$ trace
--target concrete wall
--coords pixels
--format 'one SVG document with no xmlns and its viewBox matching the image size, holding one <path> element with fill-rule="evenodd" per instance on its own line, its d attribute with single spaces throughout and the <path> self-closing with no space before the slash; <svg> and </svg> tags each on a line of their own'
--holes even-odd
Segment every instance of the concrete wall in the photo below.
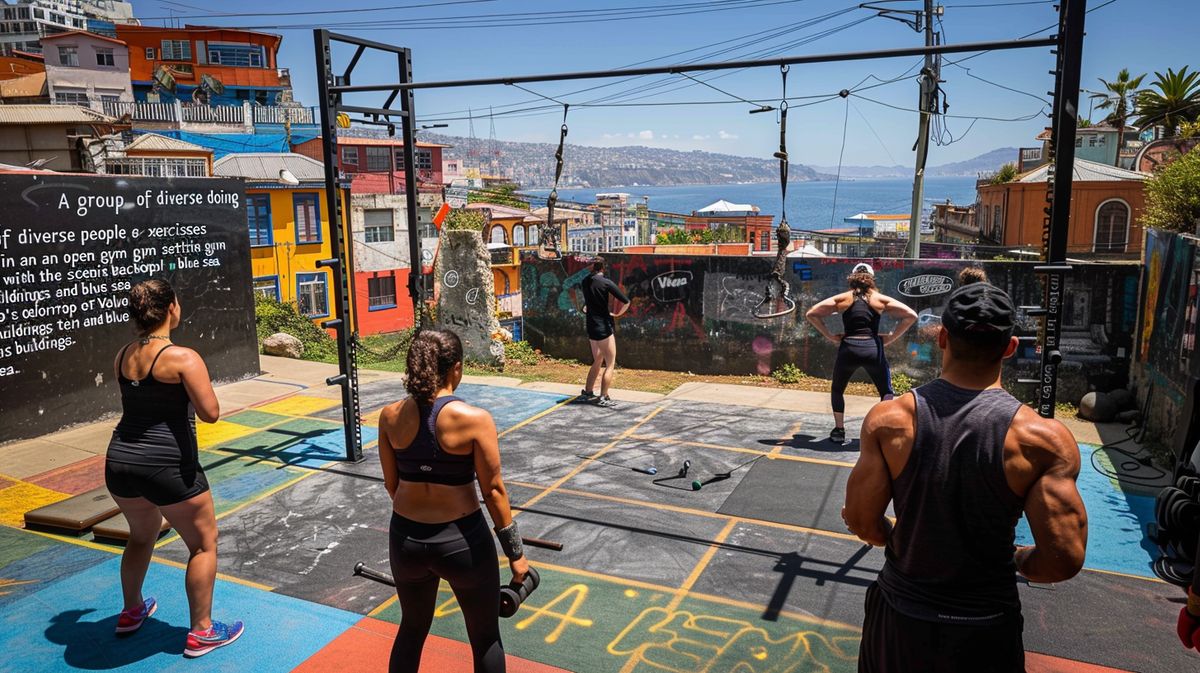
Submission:
<svg viewBox="0 0 1200 673">
<path fill-rule="evenodd" d="M 1137 334 L 1138 344 L 1132 374 L 1140 404 L 1148 410 L 1147 436 L 1156 442 L 1174 449 L 1182 449 L 1188 437 L 1193 445 L 1198 430 L 1194 404 L 1199 404 L 1197 386 L 1200 379 L 1200 356 L 1196 345 L 1197 323 L 1200 313 L 1200 238 L 1149 229 L 1147 233 L 1145 256 L 1146 276 L 1142 294 L 1143 313 Z"/>
<path fill-rule="evenodd" d="M 80 170 L 80 158 L 75 138 L 69 136 L 93 136 L 93 131 L 89 126 L 69 124 L 38 124 L 36 125 L 0 125 L 0 163 L 23 166 L 37 159 L 48 159 L 49 163 L 43 164 L 42 169 L 68 172 Z"/>
<path fill-rule="evenodd" d="M 619 283 L 633 300 L 628 315 L 617 321 L 619 363 L 633 367 L 726 374 L 767 374 L 785 363 L 793 363 L 812 376 L 829 378 L 837 351 L 804 320 L 803 313 L 815 303 L 846 288 L 845 279 L 857 259 L 790 260 L 787 277 L 799 307 L 792 316 L 764 321 L 753 316 L 773 260 L 766 258 L 611 254 L 607 254 L 610 278 Z M 1100 264 L 1083 267 L 1068 280 L 1064 335 L 1065 362 L 1060 368 L 1059 399 L 1076 403 L 1091 387 L 1106 390 L 1126 383 L 1137 311 L 1138 264 Z M 893 370 L 921 382 L 937 377 L 941 359 L 936 340 L 942 308 L 959 270 L 970 263 L 959 260 L 922 260 L 918 263 L 893 259 L 872 259 L 881 291 L 904 301 L 921 315 L 916 327 L 887 350 Z M 589 359 L 578 285 L 588 271 L 586 256 L 568 256 L 562 263 L 541 261 L 528 254 L 521 265 L 525 338 L 554 357 Z M 979 262 L 996 284 L 1010 292 L 1018 305 L 1042 304 L 1043 287 L 1030 262 Z M 1026 345 L 1006 368 L 1007 378 L 1034 374 L 1037 358 L 1033 345 Z M 1022 333 L 1033 334 L 1038 322 L 1022 314 Z M 1012 388 L 1023 397 L 1033 399 L 1032 387 Z M 829 327 L 840 333 L 840 318 L 833 317 Z M 895 322 L 885 318 L 881 330 L 890 331 Z"/>
<path fill-rule="evenodd" d="M 120 409 L 120 394 L 114 382 L 113 358 L 135 335 L 127 313 L 128 287 L 147 278 L 165 278 L 175 287 L 183 310 L 181 327 L 172 334 L 174 342 L 196 349 L 205 359 L 213 380 L 235 380 L 258 374 L 258 365 L 248 235 L 242 210 L 245 192 L 241 180 L 206 178 L 155 178 L 36 174 L 0 174 L 0 211 L 6 214 L 0 230 L 0 442 L 33 437 L 71 425 L 90 422 Z M 185 200 L 186 205 L 158 206 L 159 193 Z M 149 204 L 137 201 L 149 194 Z"/>
<path fill-rule="evenodd" d="M 501 365 L 504 361 L 503 344 L 492 337 L 500 328 L 496 315 L 496 303 L 489 255 L 478 232 L 459 230 L 442 231 L 442 243 L 435 270 L 438 285 L 436 319 L 438 326 L 455 332 L 463 342 L 465 358 L 492 365 Z"/>
</svg>

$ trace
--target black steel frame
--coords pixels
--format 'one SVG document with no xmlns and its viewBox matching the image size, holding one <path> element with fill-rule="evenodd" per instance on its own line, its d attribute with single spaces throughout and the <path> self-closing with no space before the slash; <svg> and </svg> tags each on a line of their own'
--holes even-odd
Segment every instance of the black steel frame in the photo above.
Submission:
<svg viewBox="0 0 1200 673">
<path fill-rule="evenodd" d="M 1073 134 L 1078 115 L 1078 97 L 1086 0 L 1062 0 L 1059 6 L 1059 34 L 1049 38 L 932 45 L 908 48 L 783 57 L 773 59 L 696 63 L 666 66 L 423 82 L 413 82 L 409 49 L 334 33 L 321 29 L 315 30 L 327 192 L 337 207 L 339 229 L 344 227 L 335 188 L 338 177 L 336 162 L 336 118 L 339 113 L 363 114 L 362 123 L 394 127 L 393 117 L 401 120 L 405 159 L 405 184 L 410 234 L 410 252 L 414 271 L 410 273 L 409 286 L 418 330 L 423 312 L 423 286 L 419 281 L 420 248 L 416 228 L 417 189 L 414 170 L 415 126 L 413 90 L 625 77 L 633 76 L 880 59 L 927 55 L 1053 47 L 1057 56 L 1052 116 L 1054 150 L 1044 237 L 1044 263 L 1037 271 L 1047 274 L 1046 307 L 1032 307 L 1031 313 L 1045 315 L 1040 341 L 1042 360 L 1039 382 L 1039 414 L 1053 418 L 1056 386 L 1064 273 L 1069 270 L 1065 256 L 1068 233 L 1074 147 Z M 392 53 L 398 56 L 400 78 L 394 83 L 356 85 L 351 82 L 352 71 L 367 48 Z M 352 394 L 344 387 L 343 401 L 354 406 L 346 410 L 346 422 L 358 426 L 357 377 L 353 359 L 353 343 L 343 322 L 339 324 L 339 357 L 342 367 L 341 384 L 355 388 Z M 342 76 L 332 70 L 330 43 L 356 45 L 356 51 Z M 344 94 L 389 92 L 383 107 L 352 106 L 341 103 Z M 402 99 L 400 111 L 391 107 L 398 96 Z M 343 314 L 348 311 L 343 297 L 338 302 Z M 361 456 L 361 434 L 356 432 L 357 444 Z M 344 252 L 338 248 L 339 260 L 344 259 Z"/>
</svg>

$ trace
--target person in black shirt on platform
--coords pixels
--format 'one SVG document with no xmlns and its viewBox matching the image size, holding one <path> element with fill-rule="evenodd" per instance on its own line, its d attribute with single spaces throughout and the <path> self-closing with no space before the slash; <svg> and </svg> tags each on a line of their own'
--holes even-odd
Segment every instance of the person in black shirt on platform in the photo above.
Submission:
<svg viewBox="0 0 1200 673">
<path fill-rule="evenodd" d="M 590 343 L 593 360 L 585 386 L 579 398 L 584 401 L 593 401 L 600 406 L 610 407 L 616 405 L 609 397 L 609 391 L 615 373 L 616 345 L 614 331 L 614 318 L 624 314 L 630 303 L 629 299 L 614 282 L 603 275 L 604 259 L 597 259 L 592 265 L 592 272 L 581 281 L 586 319 L 586 329 Z M 609 307 L 609 296 L 614 296 L 623 304 L 616 313 L 611 313 Z M 599 398 L 594 393 L 594 386 L 599 375 L 601 388 Z"/>
<path fill-rule="evenodd" d="M 944 354 L 941 377 L 896 399 L 875 405 L 863 422 L 860 458 L 849 476 L 843 516 L 850 530 L 870 545 L 885 546 L 885 565 L 867 593 L 858 667 L 859 672 L 968 671 L 975 673 L 1024 672 L 1023 626 L 1016 573 L 1036 583 L 1054 583 L 1074 577 L 1083 565 L 1087 535 L 1087 515 L 1076 485 L 1082 459 L 1074 437 L 1059 421 L 1043 418 L 1000 388 L 1001 362 L 1015 352 L 1013 303 L 1004 291 L 985 282 L 973 282 L 951 293 L 937 341 Z M 1015 548 L 1015 527 L 1024 511 L 1036 545 Z M 896 518 L 894 526 L 885 515 L 889 502 L 894 502 Z"/>
</svg>

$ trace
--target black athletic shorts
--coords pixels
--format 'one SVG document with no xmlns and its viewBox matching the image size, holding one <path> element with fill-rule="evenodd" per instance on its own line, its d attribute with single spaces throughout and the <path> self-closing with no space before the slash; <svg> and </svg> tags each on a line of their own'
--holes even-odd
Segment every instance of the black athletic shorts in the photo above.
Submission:
<svg viewBox="0 0 1200 673">
<path fill-rule="evenodd" d="M 864 673 L 1024 673 L 1023 620 L 1019 613 L 999 624 L 977 625 L 948 624 L 921 620 L 909 617 L 893 609 L 876 583 L 872 583 L 866 594 L 864 626 L 859 651 L 858 672 Z"/>
<path fill-rule="evenodd" d="M 589 314 L 587 317 L 587 333 L 590 340 L 600 341 L 606 339 L 614 334 L 614 322 L 611 316 L 593 316 Z"/>
<path fill-rule="evenodd" d="M 189 466 L 176 465 L 171 467 L 134 465 L 108 460 L 105 465 L 105 483 L 111 495 L 128 498 L 143 497 L 157 506 L 165 506 L 179 503 L 201 494 L 209 490 L 209 485 L 203 470 L 199 465 Z"/>
</svg>

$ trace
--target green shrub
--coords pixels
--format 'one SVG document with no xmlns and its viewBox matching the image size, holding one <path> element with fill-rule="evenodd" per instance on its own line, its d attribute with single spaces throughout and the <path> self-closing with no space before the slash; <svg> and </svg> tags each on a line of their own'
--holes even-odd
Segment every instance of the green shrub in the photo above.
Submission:
<svg viewBox="0 0 1200 673">
<path fill-rule="evenodd" d="M 450 230 L 457 230 L 482 231 L 485 221 L 483 212 L 479 210 L 462 208 L 451 210 L 447 216 L 445 223 L 445 229 Z"/>
<path fill-rule="evenodd" d="M 1012 163 L 1006 163 L 990 177 L 990 183 L 994 185 L 1003 184 L 1013 181 L 1017 177 L 1018 173 L 1016 165 Z"/>
<path fill-rule="evenodd" d="M 786 363 L 773 371 L 771 375 L 778 383 L 785 384 L 793 384 L 798 383 L 808 375 L 803 372 L 795 365 L 791 363 Z"/>
<path fill-rule="evenodd" d="M 1200 219 L 1200 149 L 1194 149 L 1156 173 L 1145 183 L 1146 205 L 1141 221 L 1143 226 L 1185 233 L 1193 233 Z"/>
<path fill-rule="evenodd" d="M 259 342 L 273 334 L 281 332 L 298 338 L 304 345 L 303 358 L 307 360 L 328 361 L 336 359 L 337 349 L 335 340 L 308 318 L 300 314 L 294 302 L 282 302 L 256 293 L 255 302 L 256 329 Z"/>
<path fill-rule="evenodd" d="M 517 362 L 529 366 L 537 365 L 540 360 L 540 353 L 536 350 L 526 341 L 512 341 L 504 344 L 506 361 Z"/>
<path fill-rule="evenodd" d="M 915 386 L 915 382 L 912 378 L 905 374 L 900 372 L 892 372 L 892 387 L 896 396 L 902 395 L 912 390 Z"/>
<path fill-rule="evenodd" d="M 396 332 L 364 336 L 359 339 L 358 351 L 360 364 L 399 363 L 405 362 L 410 345 L 415 334 L 415 327 Z"/>
</svg>

